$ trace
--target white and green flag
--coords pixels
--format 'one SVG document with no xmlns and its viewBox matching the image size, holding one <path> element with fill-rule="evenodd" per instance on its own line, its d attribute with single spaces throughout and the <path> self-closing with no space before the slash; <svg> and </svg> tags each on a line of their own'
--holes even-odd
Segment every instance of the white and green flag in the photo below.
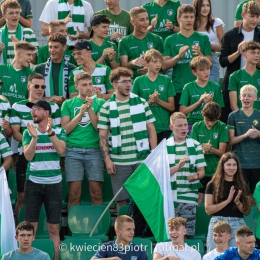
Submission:
<svg viewBox="0 0 260 260">
<path fill-rule="evenodd" d="M 0 241 L 0 256 L 8 252 L 17 248 L 17 242 L 15 239 L 15 226 L 13 213 L 12 206 L 10 198 L 8 185 L 5 171 L 3 167 L 0 170 L 0 230 L 1 234 Z"/>
<path fill-rule="evenodd" d="M 167 222 L 169 218 L 174 217 L 174 206 L 170 181 L 170 174 L 166 143 L 165 138 L 144 161 L 132 175 L 128 179 L 123 186 L 127 190 L 138 207 L 146 220 L 154 235 L 157 242 L 161 242 L 168 239 L 168 232 Z"/>
</svg>

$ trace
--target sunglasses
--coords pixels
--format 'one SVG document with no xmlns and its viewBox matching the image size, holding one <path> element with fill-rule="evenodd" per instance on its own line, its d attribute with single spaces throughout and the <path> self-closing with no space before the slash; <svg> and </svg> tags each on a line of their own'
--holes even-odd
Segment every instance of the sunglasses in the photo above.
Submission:
<svg viewBox="0 0 260 260">
<path fill-rule="evenodd" d="M 42 89 L 46 89 L 46 85 L 34 85 L 34 88 L 37 89 L 41 88 Z"/>
</svg>

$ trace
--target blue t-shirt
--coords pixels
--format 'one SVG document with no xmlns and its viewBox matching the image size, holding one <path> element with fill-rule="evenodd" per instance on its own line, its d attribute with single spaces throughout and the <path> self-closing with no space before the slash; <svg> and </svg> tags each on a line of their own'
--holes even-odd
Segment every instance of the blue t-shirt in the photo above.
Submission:
<svg viewBox="0 0 260 260">
<path fill-rule="evenodd" d="M 9 252 L 2 256 L 2 260 L 18 260 L 16 259 L 23 260 L 50 260 L 50 258 L 48 254 L 38 249 L 34 248 L 31 252 L 27 254 L 23 254 L 17 249 Z"/>
<path fill-rule="evenodd" d="M 123 260 L 148 260 L 148 257 L 146 252 L 144 248 L 131 242 L 129 246 L 125 248 L 121 248 L 117 245 L 115 241 L 110 241 L 105 243 L 104 243 L 100 246 L 98 250 L 94 256 L 94 258 L 98 258 L 96 259 L 103 258 L 118 257 Z"/>
<path fill-rule="evenodd" d="M 215 258 L 215 260 L 242 260 L 238 253 L 238 248 L 236 247 L 234 247 L 227 250 L 222 254 Z M 260 250 L 254 249 L 252 254 L 246 259 L 248 260 L 260 260 Z"/>
</svg>

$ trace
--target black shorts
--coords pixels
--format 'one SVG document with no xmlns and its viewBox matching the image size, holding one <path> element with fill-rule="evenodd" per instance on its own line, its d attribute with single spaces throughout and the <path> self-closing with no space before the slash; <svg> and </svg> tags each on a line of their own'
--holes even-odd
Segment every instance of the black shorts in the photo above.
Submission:
<svg viewBox="0 0 260 260">
<path fill-rule="evenodd" d="M 20 192 L 24 192 L 24 186 L 26 178 L 26 173 L 28 161 L 25 158 L 24 154 L 20 154 L 22 155 L 19 155 L 18 160 L 16 166 L 16 173 L 17 191 Z"/>
<path fill-rule="evenodd" d="M 253 194 L 255 189 L 256 184 L 260 181 L 260 169 L 258 168 L 256 169 L 242 169 L 242 171 L 244 178 L 245 182 L 249 185 L 250 193 Z"/>
<path fill-rule="evenodd" d="M 40 212 L 43 202 L 44 204 L 47 217 L 47 222 L 54 224 L 60 223 L 61 212 L 62 206 L 62 182 L 54 184 L 38 184 L 28 180 L 25 182 L 24 195 L 24 203 L 25 217 L 25 221 L 34 222 L 38 222 Z"/>
<path fill-rule="evenodd" d="M 198 189 L 198 192 L 201 193 L 205 194 L 206 187 L 209 182 L 211 181 L 212 177 L 204 176 L 206 177 L 203 177 L 200 181 L 200 182 L 203 186 L 203 187 Z"/>
</svg>

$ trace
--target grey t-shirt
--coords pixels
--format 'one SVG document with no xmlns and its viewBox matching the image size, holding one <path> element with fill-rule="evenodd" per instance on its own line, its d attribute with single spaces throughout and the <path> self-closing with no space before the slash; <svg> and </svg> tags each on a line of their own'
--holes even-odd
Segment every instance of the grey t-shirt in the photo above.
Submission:
<svg viewBox="0 0 260 260">
<path fill-rule="evenodd" d="M 50 260 L 50 258 L 48 254 L 38 249 L 34 248 L 33 251 L 28 254 L 22 254 L 18 249 L 11 251 L 7 253 L 2 256 L 2 260 L 18 260 L 16 259 L 23 260 Z"/>
</svg>

